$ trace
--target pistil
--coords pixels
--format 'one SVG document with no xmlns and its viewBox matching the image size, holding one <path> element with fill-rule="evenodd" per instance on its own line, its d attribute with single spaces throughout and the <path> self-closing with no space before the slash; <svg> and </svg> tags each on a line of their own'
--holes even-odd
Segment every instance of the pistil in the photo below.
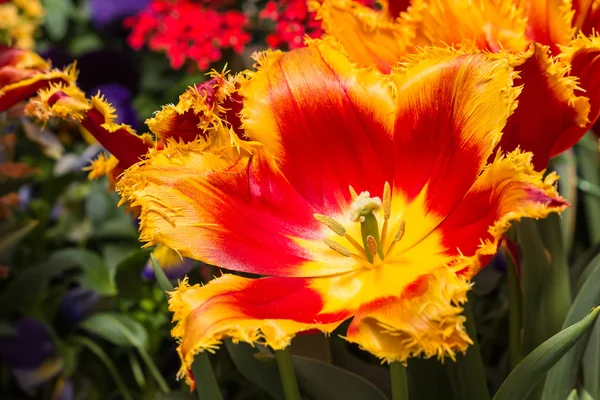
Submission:
<svg viewBox="0 0 600 400">
<path fill-rule="evenodd" d="M 375 216 L 372 212 L 368 214 L 363 216 L 365 218 L 360 222 L 361 226 L 361 233 L 365 249 L 370 249 L 366 253 L 369 262 L 373 263 L 375 255 L 379 255 L 382 261 L 384 257 L 380 239 L 378 223 Z"/>
</svg>

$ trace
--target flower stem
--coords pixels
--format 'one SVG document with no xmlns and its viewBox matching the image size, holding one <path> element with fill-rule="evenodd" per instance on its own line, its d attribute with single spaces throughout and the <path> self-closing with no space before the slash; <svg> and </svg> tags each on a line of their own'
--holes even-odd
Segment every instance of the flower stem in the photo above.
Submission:
<svg viewBox="0 0 600 400">
<path fill-rule="evenodd" d="M 283 387 L 285 398 L 287 400 L 301 400 L 300 392 L 299 391 L 295 374 L 291 356 L 288 350 L 277 350 L 275 353 L 277 363 L 281 381 Z"/>
<path fill-rule="evenodd" d="M 464 315 L 466 318 L 465 327 L 468 334 L 474 343 L 469 347 L 464 355 L 460 354 L 456 356 L 456 362 L 447 361 L 446 365 L 455 398 L 463 400 L 489 400 L 490 398 L 483 363 L 481 356 L 475 327 L 475 323 L 470 305 L 472 299 L 469 294 L 469 300 L 464 306 Z"/>
<path fill-rule="evenodd" d="M 395 362 L 390 364 L 390 371 L 392 391 L 392 400 L 408 400 L 408 393 L 407 376 L 406 367 L 399 362 Z"/>
<path fill-rule="evenodd" d="M 509 305 L 509 348 L 510 366 L 511 370 L 515 368 L 522 359 L 521 351 L 522 345 L 522 301 L 521 284 L 517 272 L 517 267 L 510 254 L 506 251 L 507 267 L 508 301 Z"/>
</svg>

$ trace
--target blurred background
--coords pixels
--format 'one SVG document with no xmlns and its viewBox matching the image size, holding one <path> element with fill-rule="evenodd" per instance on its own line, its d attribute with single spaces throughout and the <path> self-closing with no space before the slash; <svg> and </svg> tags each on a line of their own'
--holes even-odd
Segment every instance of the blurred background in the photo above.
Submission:
<svg viewBox="0 0 600 400">
<path fill-rule="evenodd" d="M 191 283 L 205 282 L 220 273 L 217 267 L 177 258 L 163 249 L 139 248 L 136 217 L 120 206 L 106 179 L 88 180 L 85 166 L 103 150 L 85 130 L 75 123 L 54 120 L 43 126 L 21 116 L 18 107 L 0 116 L 0 399 L 194 399 L 187 386 L 174 378 L 180 365 L 171 334 L 171 318 L 163 291 L 157 286 L 149 258 L 152 251 L 170 279 L 178 279 L 189 273 Z M 79 87 L 91 96 L 100 91 L 115 108 L 120 121 L 146 133 L 144 122 L 165 104 L 174 103 L 189 86 L 203 82 L 210 70 L 238 72 L 252 66 L 251 53 L 268 48 L 291 49 L 302 45 L 304 36 L 319 37 L 322 30 L 303 0 L 254 1 L 217 0 L 38 0 L 0 1 L 0 30 L 16 38 L 18 46 L 33 49 L 59 69 L 77 61 Z M 590 133 L 576 147 L 552 161 L 562 176 L 561 191 L 575 206 L 563 216 L 566 249 L 576 279 L 589 260 L 598 253 L 600 234 L 600 210 L 597 139 Z M 490 388 L 495 392 L 509 371 L 507 259 L 503 250 L 476 279 L 472 307 L 477 317 L 479 340 Z M 351 376 L 389 395 L 389 375 L 375 358 L 333 335 L 331 342 L 311 334 L 298 337 L 291 351 L 333 367 L 318 372 L 330 377 L 334 390 L 316 387 L 322 393 L 343 396 L 345 378 Z M 269 392 L 252 373 L 257 357 L 246 357 L 249 347 L 227 345 L 210 357 L 225 399 L 271 399 Z M 411 360 L 411 370 L 427 370 L 446 380 L 443 366 L 432 360 Z M 414 399 L 451 398 L 450 393 L 436 393 L 436 383 L 429 381 Z M 575 289 L 582 280 L 573 279 Z"/>
</svg>

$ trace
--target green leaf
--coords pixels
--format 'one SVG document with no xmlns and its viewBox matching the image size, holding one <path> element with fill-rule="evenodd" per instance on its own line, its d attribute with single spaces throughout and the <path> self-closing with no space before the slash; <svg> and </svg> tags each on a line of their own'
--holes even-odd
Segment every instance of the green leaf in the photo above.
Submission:
<svg viewBox="0 0 600 400">
<path fill-rule="evenodd" d="M 88 33 L 74 37 L 69 44 L 70 53 L 75 57 L 94 51 L 100 50 L 102 48 L 103 44 L 102 40 L 99 35 L 89 32 Z"/>
<path fill-rule="evenodd" d="M 352 399 L 371 400 L 387 400 L 385 394 L 369 381 L 359 375 L 327 363 L 306 357 L 293 355 L 292 358 L 297 380 L 302 392 L 308 394 L 311 398 L 321 400 Z M 265 391 L 275 399 L 281 400 L 285 398 L 281 384 L 278 370 L 274 355 L 270 353 L 262 353 L 257 349 L 245 343 L 233 344 L 230 340 L 226 340 L 225 345 L 237 369 L 249 380 Z"/>
<path fill-rule="evenodd" d="M 350 350 L 351 345 L 344 340 L 332 337 L 330 337 L 332 358 L 333 364 L 343 369 L 356 374 L 366 379 L 372 383 L 388 397 L 391 397 L 391 383 L 387 376 L 385 368 L 378 363 L 371 363 L 360 358 L 353 354 Z M 419 367 L 413 367 L 413 363 L 418 363 L 424 360 L 414 358 L 409 360 L 409 366 L 408 371 L 409 375 Z M 446 373 L 441 364 L 435 360 L 431 360 L 436 362 L 432 363 L 440 367 L 442 378 L 446 378 Z M 425 369 L 432 371 L 433 366 L 429 364 Z M 418 378 L 409 376 L 409 380 Z M 439 381 L 437 387 L 443 386 Z M 435 376 L 439 380 L 440 376 Z"/>
<path fill-rule="evenodd" d="M 600 224 L 595 222 L 600 220 L 600 196 L 592 190 L 600 186 L 600 172 L 599 168 L 600 162 L 600 156 L 598 153 L 598 146 L 597 139 L 592 132 L 588 132 L 580 141 L 576 147 L 582 181 L 579 182 L 579 187 L 583 192 L 582 194 L 587 223 L 588 232 L 592 243 L 596 243 L 600 242 Z"/>
<path fill-rule="evenodd" d="M 120 392 L 123 399 L 128 400 L 133 400 L 133 398 L 129 392 L 126 385 L 122 380 L 118 371 L 108 355 L 105 353 L 103 349 L 90 339 L 80 336 L 75 336 L 70 339 L 73 343 L 78 344 L 86 348 L 96 355 L 105 366 L 107 370 L 115 382 Z"/>
<path fill-rule="evenodd" d="M 520 246 L 522 251 L 521 278 L 523 293 L 523 345 L 522 354 L 527 355 L 546 340 L 560 331 L 572 301 L 570 292 L 569 271 L 563 249 L 559 216 L 554 214 L 543 220 L 523 219 L 516 227 Z M 537 398 L 541 393 L 541 385 L 535 392 Z"/>
<path fill-rule="evenodd" d="M 473 294 L 469 293 L 467 303 L 464 304 L 465 327 L 467 332 L 473 343 L 464 354 L 457 354 L 455 363 L 450 360 L 444 364 L 448 372 L 455 399 L 468 400 L 489 400 L 490 396 L 487 385 L 485 373 L 476 331 L 475 322 L 471 308 L 471 304 L 473 301 Z"/>
<path fill-rule="evenodd" d="M 554 170 L 559 174 L 560 178 L 558 184 L 560 193 L 571 205 L 577 205 L 577 185 L 578 181 L 577 172 L 577 160 L 573 149 L 570 149 L 552 159 L 551 158 L 549 170 Z M 572 207 L 562 212 L 560 221 L 562 226 L 563 241 L 566 253 L 570 252 L 575 234 L 576 214 L 577 207 Z"/>
<path fill-rule="evenodd" d="M 82 268 L 82 273 L 78 279 L 79 283 L 84 287 L 95 291 L 102 295 L 109 296 L 113 296 L 117 293 L 114 275 L 115 273 L 97 254 L 89 250 L 73 248 L 70 248 L 58 251 L 53 254 L 53 258 L 66 262 L 70 262 L 74 263 Z"/>
<path fill-rule="evenodd" d="M 138 301 L 142 299 L 144 295 L 144 287 L 146 284 L 140 277 L 142 271 L 149 257 L 149 250 L 137 248 L 128 254 L 125 258 L 121 259 L 119 263 L 116 267 L 116 274 L 115 279 L 120 299 L 124 299 Z"/>
<path fill-rule="evenodd" d="M 582 365 L 584 388 L 590 393 L 587 395 L 595 399 L 600 398 L 600 320 L 597 320 L 591 333 L 586 347 L 583 353 Z"/>
<path fill-rule="evenodd" d="M 29 220 L 20 226 L 12 228 L 8 230 L 3 229 L 0 233 L 0 255 L 4 256 L 7 252 L 13 249 L 38 225 L 39 221 L 35 220 Z"/>
<path fill-rule="evenodd" d="M 358 375 L 327 363 L 309 358 L 300 356 L 292 356 L 294 366 L 298 383 L 302 391 L 314 399 L 323 400 L 351 399 L 372 400 L 387 400 L 387 398 L 377 387 L 367 380 Z"/>
<path fill-rule="evenodd" d="M 225 344 L 231 358 L 237 369 L 250 381 L 262 389 L 274 398 L 280 400 L 284 399 L 283 389 L 280 382 L 278 370 L 273 357 L 272 362 L 265 362 L 261 361 L 254 356 L 259 351 L 248 344 L 241 342 L 237 344 L 233 344 L 230 340 L 226 340 Z"/>
<path fill-rule="evenodd" d="M 46 286 L 51 278 L 58 274 L 74 268 L 77 264 L 72 261 L 66 260 L 58 260 L 51 256 L 48 261 L 30 267 L 19 272 L 16 276 L 0 294 L 0 318 L 5 318 L 9 316 L 23 304 L 31 300 L 31 293 L 40 293 Z"/>
<path fill-rule="evenodd" d="M 64 38 L 67 32 L 70 12 L 73 5 L 71 0 L 45 0 L 44 3 L 45 12 L 46 12 L 44 24 L 49 36 L 54 41 L 59 41 Z"/>
<path fill-rule="evenodd" d="M 133 375 L 136 382 L 142 390 L 146 386 L 146 382 L 143 370 L 137 358 L 133 352 L 129 352 L 128 357 Z"/>
<path fill-rule="evenodd" d="M 80 327 L 105 339 L 118 346 L 129 347 L 133 347 L 146 349 L 149 345 L 148 340 L 148 333 L 142 324 L 127 315 L 107 312 L 95 314 L 80 323 Z"/>
<path fill-rule="evenodd" d="M 504 400 L 525 399 L 549 370 L 588 332 L 600 311 L 600 307 L 597 307 L 582 320 L 555 335 L 546 341 L 524 358 L 522 362 L 512 371 L 493 398 L 495 400 Z"/>
<path fill-rule="evenodd" d="M 579 369 L 580 362 L 585 346 L 585 341 L 582 341 L 576 345 L 549 371 L 544 388 L 543 394 L 543 398 L 548 400 L 567 397 L 575 385 Z M 600 303 L 600 254 L 590 263 L 592 270 L 576 297 L 567 315 L 562 327 L 564 329 L 574 324 L 578 321 L 585 317 L 589 310 Z"/>
</svg>

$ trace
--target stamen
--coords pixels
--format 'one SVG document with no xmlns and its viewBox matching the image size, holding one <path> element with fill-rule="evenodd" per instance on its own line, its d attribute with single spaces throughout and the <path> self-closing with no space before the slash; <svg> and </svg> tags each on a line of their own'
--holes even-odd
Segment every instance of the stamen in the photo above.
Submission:
<svg viewBox="0 0 600 400">
<path fill-rule="evenodd" d="M 355 200 L 357 196 L 358 198 L 358 195 L 354 188 L 351 186 L 349 186 L 349 190 L 351 195 L 351 199 L 354 200 Z"/>
<path fill-rule="evenodd" d="M 332 231 L 341 236 L 343 236 L 346 234 L 346 230 L 340 223 L 329 217 L 321 214 L 313 214 L 313 215 L 316 220 L 330 228 Z"/>
<path fill-rule="evenodd" d="M 384 185 L 383 196 L 383 201 L 384 219 L 387 220 L 390 218 L 391 212 L 391 203 L 392 199 L 391 194 L 391 188 L 388 182 L 386 181 Z"/>
<path fill-rule="evenodd" d="M 343 246 L 336 242 L 326 238 L 325 237 L 324 242 L 325 244 L 335 251 L 346 257 L 351 257 L 352 253 L 347 249 Z"/>
<path fill-rule="evenodd" d="M 405 230 L 405 220 L 401 220 L 399 228 L 396 233 L 394 240 L 395 242 L 399 242 L 402 238 L 404 236 Z"/>
<path fill-rule="evenodd" d="M 362 256 L 366 257 L 366 254 L 364 248 L 352 237 L 348 234 L 345 234 L 344 236 L 355 248 Z"/>
<path fill-rule="evenodd" d="M 397 243 L 403 238 L 405 231 L 405 221 L 401 219 L 400 225 L 395 235 L 394 239 L 386 252 L 386 256 L 390 253 Z"/>
<path fill-rule="evenodd" d="M 367 246 L 370 252 L 373 257 L 377 254 L 378 250 L 378 246 L 376 241 L 374 237 L 370 235 L 368 235 L 367 238 L 366 243 L 367 241 Z"/>
</svg>

